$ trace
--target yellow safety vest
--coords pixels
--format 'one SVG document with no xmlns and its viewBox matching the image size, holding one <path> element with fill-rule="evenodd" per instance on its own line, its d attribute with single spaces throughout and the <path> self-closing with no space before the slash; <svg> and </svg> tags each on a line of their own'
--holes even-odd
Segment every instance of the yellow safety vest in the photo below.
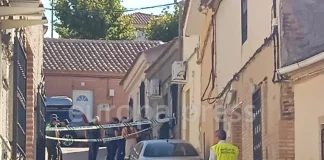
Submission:
<svg viewBox="0 0 324 160">
<path fill-rule="evenodd" d="M 238 159 L 239 151 L 238 147 L 235 146 L 229 143 L 223 142 L 221 143 L 219 143 L 211 147 L 211 151 L 212 149 L 216 155 L 216 159 L 219 160 L 236 160 Z"/>
</svg>

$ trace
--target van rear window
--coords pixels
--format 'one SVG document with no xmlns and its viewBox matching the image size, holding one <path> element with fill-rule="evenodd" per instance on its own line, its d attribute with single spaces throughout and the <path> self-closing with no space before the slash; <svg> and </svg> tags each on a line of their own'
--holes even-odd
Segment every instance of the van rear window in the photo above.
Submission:
<svg viewBox="0 0 324 160">
<path fill-rule="evenodd" d="M 145 157 L 194 157 L 199 156 L 198 152 L 196 150 L 192 145 L 185 143 L 166 143 L 160 142 L 162 143 L 155 143 L 149 144 L 145 147 L 144 156 Z"/>
</svg>

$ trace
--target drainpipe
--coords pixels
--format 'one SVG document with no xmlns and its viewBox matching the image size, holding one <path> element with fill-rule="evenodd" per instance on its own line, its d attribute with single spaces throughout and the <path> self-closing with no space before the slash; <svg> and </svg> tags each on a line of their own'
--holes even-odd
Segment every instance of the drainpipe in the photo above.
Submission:
<svg viewBox="0 0 324 160">
<path fill-rule="evenodd" d="M 182 86 L 178 85 L 178 107 L 177 120 L 176 118 L 177 123 L 177 127 L 175 137 L 179 139 L 181 139 L 182 131 Z M 180 61 L 183 60 L 183 42 L 182 35 L 183 37 L 182 28 L 182 19 L 183 9 L 180 3 L 177 2 L 177 0 L 174 0 L 174 3 L 178 3 L 177 4 L 179 8 L 179 26 L 178 31 L 179 47 L 178 52 L 179 50 L 179 59 Z"/>
<path fill-rule="evenodd" d="M 278 73 L 281 75 L 283 75 L 297 70 L 308 66 L 314 64 L 323 60 L 324 60 L 324 52 L 323 52 L 321 53 L 320 53 L 316 55 L 297 63 L 284 67 L 281 68 L 277 70 L 277 74 Z"/>
</svg>

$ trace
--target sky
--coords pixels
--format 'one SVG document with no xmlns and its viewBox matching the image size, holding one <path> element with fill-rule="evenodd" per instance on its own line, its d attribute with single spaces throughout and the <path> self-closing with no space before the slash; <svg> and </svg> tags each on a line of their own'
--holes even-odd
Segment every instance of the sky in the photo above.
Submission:
<svg viewBox="0 0 324 160">
<path fill-rule="evenodd" d="M 123 3 L 124 7 L 129 8 L 140 8 L 152 6 L 167 4 L 172 3 L 175 1 L 173 0 L 123 0 Z M 46 16 L 48 21 L 48 30 L 46 34 L 45 33 L 45 37 L 51 37 L 51 12 L 50 10 L 46 10 L 45 13 Z M 141 10 L 133 11 L 136 12 L 141 12 L 151 14 L 160 14 L 163 9 L 163 7 L 159 7 L 161 8 L 156 8 Z M 43 3 L 45 8 L 51 8 L 50 4 L 50 0 L 42 0 Z M 54 31 L 53 36 L 53 38 L 58 38 L 58 34 Z M 126 12 L 129 13 L 133 13 L 131 12 Z M 54 19 L 55 21 L 55 16 Z"/>
</svg>

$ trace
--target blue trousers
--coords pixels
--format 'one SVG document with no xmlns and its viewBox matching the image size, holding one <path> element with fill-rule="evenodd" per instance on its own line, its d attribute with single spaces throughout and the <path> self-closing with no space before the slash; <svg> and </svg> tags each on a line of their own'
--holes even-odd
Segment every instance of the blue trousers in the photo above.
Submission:
<svg viewBox="0 0 324 160">
<path fill-rule="evenodd" d="M 107 148 L 107 155 L 106 160 L 115 160 L 116 155 L 117 153 L 118 145 L 118 141 L 115 140 L 115 141 L 108 142 L 106 145 L 108 146 L 106 146 Z"/>
<path fill-rule="evenodd" d="M 96 160 L 99 149 L 100 143 L 98 142 L 90 142 L 89 145 L 89 147 L 88 160 Z"/>
<path fill-rule="evenodd" d="M 116 156 L 116 160 L 124 160 L 125 156 L 125 150 L 126 140 L 124 139 L 120 139 L 122 140 L 118 140 L 118 147 Z"/>
</svg>

